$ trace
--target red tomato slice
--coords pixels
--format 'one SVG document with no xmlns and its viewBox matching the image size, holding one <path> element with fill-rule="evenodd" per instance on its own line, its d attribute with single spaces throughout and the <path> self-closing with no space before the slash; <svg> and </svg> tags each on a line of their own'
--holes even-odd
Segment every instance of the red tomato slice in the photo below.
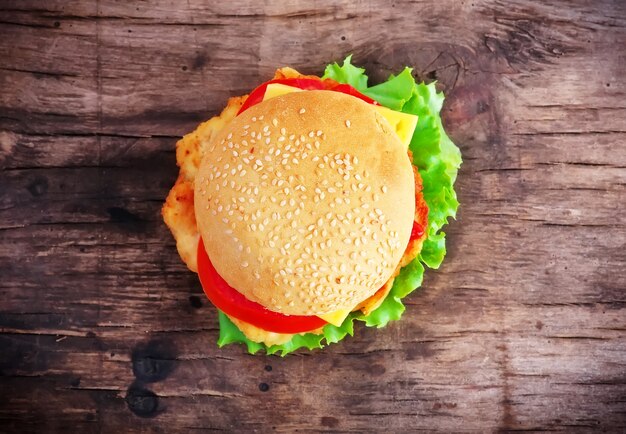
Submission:
<svg viewBox="0 0 626 434">
<path fill-rule="evenodd" d="M 379 105 L 376 101 L 364 95 L 348 84 L 341 84 L 331 79 L 307 78 L 296 78 L 276 79 L 268 81 L 260 85 L 251 92 L 237 114 L 240 114 L 249 108 L 263 101 L 264 96 L 268 85 L 275 83 L 282 84 L 306 90 L 329 90 L 344 93 L 353 96 L 373 105 Z"/>
<path fill-rule="evenodd" d="M 416 221 L 414 221 L 410 237 L 410 240 L 412 240 L 420 238 L 424 235 L 424 228 L 421 224 Z"/>
<path fill-rule="evenodd" d="M 267 86 L 274 83 L 282 84 L 307 90 L 322 90 L 325 88 L 321 79 L 317 78 L 289 78 L 285 79 L 276 79 L 268 81 L 260 85 L 251 92 L 239 111 L 238 114 L 242 113 L 249 108 L 263 101 Z"/>
<path fill-rule="evenodd" d="M 267 331 L 279 333 L 292 334 L 311 331 L 324 326 L 328 323 L 317 316 L 286 315 L 269 310 L 260 304 L 249 300 L 226 282 L 217 272 L 213 266 L 205 250 L 202 239 L 200 239 L 197 255 L 198 265 L 198 272 L 202 287 L 209 300 L 219 309 L 228 315 L 246 322 Z"/>
</svg>

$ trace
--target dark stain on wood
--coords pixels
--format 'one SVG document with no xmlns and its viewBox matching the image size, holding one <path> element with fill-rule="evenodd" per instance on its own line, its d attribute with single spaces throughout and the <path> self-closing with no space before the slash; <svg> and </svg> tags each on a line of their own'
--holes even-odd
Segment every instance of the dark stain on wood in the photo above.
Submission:
<svg viewBox="0 0 626 434">
<path fill-rule="evenodd" d="M 433 341 L 421 341 L 417 342 L 412 342 L 408 349 L 406 351 L 406 360 L 416 360 L 424 358 L 429 358 L 435 355 L 437 352 L 433 347 Z"/>
<path fill-rule="evenodd" d="M 127 391 L 125 399 L 128 409 L 136 415 L 143 418 L 152 418 L 156 416 L 160 413 L 159 408 L 159 397 L 152 391 L 138 385 L 133 384 Z"/>
<path fill-rule="evenodd" d="M 129 210 L 124 206 L 111 206 L 113 207 L 108 207 L 106 211 L 109 216 L 109 221 L 117 226 L 122 230 L 128 232 L 140 234 L 148 231 L 152 224 L 141 216 L 136 213 Z"/>
<path fill-rule="evenodd" d="M 137 380 L 141 382 L 150 383 L 164 380 L 172 373 L 178 364 L 176 347 L 171 341 L 167 340 L 154 339 L 147 342 L 138 344 L 132 351 L 132 371 Z"/>
<path fill-rule="evenodd" d="M 337 428 L 339 425 L 339 419 L 331 416 L 323 416 L 320 421 L 321 425 L 328 428 Z"/>
<path fill-rule="evenodd" d="M 446 409 L 450 410 L 455 408 L 457 407 L 457 403 L 442 402 L 435 402 L 433 405 L 433 410 L 439 410 L 443 408 Z"/>
<path fill-rule="evenodd" d="M 144 221 L 139 216 L 131 212 L 127 209 L 120 207 L 111 207 L 106 209 L 109 215 L 112 222 L 121 223 L 136 223 Z"/>
<path fill-rule="evenodd" d="M 198 296 L 192 295 L 194 296 L 189 296 L 189 302 L 191 306 L 195 309 L 198 309 L 202 307 L 203 306 L 203 302 L 201 298 Z"/>
<path fill-rule="evenodd" d="M 37 176 L 26 188 L 33 197 L 39 197 L 45 194 L 48 190 L 48 181 L 45 177 Z"/>
<path fill-rule="evenodd" d="M 368 371 L 370 375 L 374 377 L 381 376 L 386 373 L 386 368 L 381 364 L 373 364 L 368 367 Z"/>
<path fill-rule="evenodd" d="M 501 352 L 500 367 L 503 379 L 502 386 L 502 396 L 500 400 L 500 404 L 502 413 L 501 418 L 501 423 L 498 431 L 503 432 L 514 428 L 515 423 L 514 402 L 512 398 L 512 394 L 510 382 L 513 376 L 511 372 L 508 344 L 502 343 L 494 347 Z"/>
<path fill-rule="evenodd" d="M 210 59 L 210 58 L 207 52 L 202 52 L 197 54 L 193 61 L 192 65 L 192 69 L 194 70 L 198 70 L 203 68 L 203 67 L 209 63 Z"/>
</svg>

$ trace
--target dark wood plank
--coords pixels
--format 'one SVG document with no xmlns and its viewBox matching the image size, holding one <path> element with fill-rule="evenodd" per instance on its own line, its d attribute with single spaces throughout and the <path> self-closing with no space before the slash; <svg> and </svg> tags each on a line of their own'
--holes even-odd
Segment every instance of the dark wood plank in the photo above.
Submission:
<svg viewBox="0 0 626 434">
<path fill-rule="evenodd" d="M 0 1 L 0 385 L 0 432 L 182 432 L 190 430 L 392 432 L 415 431 L 623 431 L 626 427 L 626 219 L 621 211 L 626 198 L 626 81 L 626 6 L 616 1 L 476 2 L 290 2 L 270 5 L 245 0 L 208 5 L 204 2 L 30 1 Z M 448 96 L 444 109 L 444 125 L 463 151 L 464 163 L 456 186 L 463 207 L 449 229 L 448 257 L 440 270 L 427 272 L 423 289 L 409 297 L 404 319 L 379 331 L 359 327 L 355 337 L 316 353 L 303 352 L 284 358 L 246 355 L 241 347 L 216 348 L 216 314 L 204 297 L 195 276 L 178 259 L 171 236 L 160 220 L 160 206 L 176 176 L 174 142 L 199 122 L 219 112 L 229 96 L 244 93 L 285 64 L 313 74 L 351 52 L 376 82 L 410 64 L 419 78 L 437 81 Z"/>
</svg>

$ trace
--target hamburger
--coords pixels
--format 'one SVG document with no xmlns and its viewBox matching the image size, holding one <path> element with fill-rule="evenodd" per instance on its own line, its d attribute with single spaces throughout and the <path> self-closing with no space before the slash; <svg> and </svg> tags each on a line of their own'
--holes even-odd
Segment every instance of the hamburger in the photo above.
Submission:
<svg viewBox="0 0 626 434">
<path fill-rule="evenodd" d="M 245 343 L 249 351 L 286 354 L 301 347 L 318 348 L 353 334 L 355 319 L 379 328 L 400 317 L 404 309 L 401 299 L 420 285 L 425 265 L 437 269 L 445 254 L 445 234 L 440 230 L 450 216 L 454 217 L 458 204 L 453 186 L 461 161 L 460 152 L 445 134 L 439 115 L 443 99 L 432 84 L 416 84 L 409 68 L 379 85 L 369 87 L 364 70 L 353 66 L 349 56 L 342 65 L 330 64 L 322 77 L 303 75 L 290 68 L 278 69 L 273 79 L 258 86 L 248 95 L 231 98 L 222 113 L 206 122 L 177 142 L 177 161 L 181 172 L 163 207 L 163 218 L 175 237 L 179 254 L 190 270 L 198 273 L 204 292 L 219 311 L 220 346 L 234 342 Z"/>
</svg>

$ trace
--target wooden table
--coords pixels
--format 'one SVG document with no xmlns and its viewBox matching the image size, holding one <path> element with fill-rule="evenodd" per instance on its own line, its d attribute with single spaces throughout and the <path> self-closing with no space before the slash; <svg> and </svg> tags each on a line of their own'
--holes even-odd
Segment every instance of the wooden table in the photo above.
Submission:
<svg viewBox="0 0 626 434">
<path fill-rule="evenodd" d="M 575 432 L 626 430 L 626 80 L 626 3 L 618 1 L 361 1 L 215 2 L 154 0 L 150 2 L 1 0 L 0 17 L 0 432 L 182 432 L 208 430 L 304 432 L 321 431 L 365 432 L 549 430 Z M 313 74 L 349 53 L 379 81 L 407 64 L 425 81 L 436 80 L 448 96 L 444 109 L 446 129 L 463 151 L 464 162 L 456 185 L 462 205 L 457 220 L 449 225 L 448 255 L 440 271 L 428 271 L 422 290 L 410 296 L 404 319 L 378 331 L 359 327 L 355 337 L 321 351 L 284 357 L 248 356 L 240 345 L 217 349 L 216 312 L 204 298 L 196 277 L 179 261 L 171 235 L 160 219 L 160 207 L 176 176 L 174 144 L 180 136 L 219 111 L 230 95 L 244 94 L 285 64 Z"/>
</svg>

